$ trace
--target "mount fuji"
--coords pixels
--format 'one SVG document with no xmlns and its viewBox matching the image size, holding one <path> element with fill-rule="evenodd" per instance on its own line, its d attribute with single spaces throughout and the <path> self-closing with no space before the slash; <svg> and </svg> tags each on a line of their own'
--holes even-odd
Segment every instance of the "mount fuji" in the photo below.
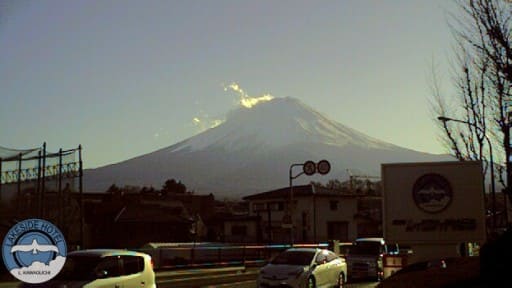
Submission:
<svg viewBox="0 0 512 288">
<path fill-rule="evenodd" d="M 129 185 L 161 187 L 167 178 L 180 181 L 197 194 L 213 194 L 218 199 L 228 198 L 235 199 L 255 193 L 281 188 L 289 185 L 290 166 L 311 160 L 317 162 L 324 159 L 331 163 L 331 172 L 326 175 L 301 176 L 294 180 L 293 185 L 304 184 L 313 181 L 326 182 L 331 179 L 347 178 L 347 170 L 355 171 L 359 174 L 374 176 L 380 175 L 380 163 L 444 161 L 453 160 L 449 155 L 437 155 L 411 150 L 376 139 L 329 119 L 295 98 L 274 98 L 249 108 L 241 107 L 228 113 L 226 119 L 222 124 L 168 147 L 118 163 L 84 171 L 84 191 L 104 191 L 112 184 L 119 186 Z M 301 172 L 299 167 L 291 172 L 295 175 Z"/>
</svg>

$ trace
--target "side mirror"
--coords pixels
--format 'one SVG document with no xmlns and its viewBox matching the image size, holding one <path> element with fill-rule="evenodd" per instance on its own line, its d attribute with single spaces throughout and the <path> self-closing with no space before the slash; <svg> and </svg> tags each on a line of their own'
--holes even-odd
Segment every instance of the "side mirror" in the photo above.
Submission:
<svg viewBox="0 0 512 288">
<path fill-rule="evenodd" d="M 327 262 L 325 258 L 324 260 L 316 261 L 315 265 L 316 264 L 317 265 L 321 265 L 326 263 Z"/>
</svg>

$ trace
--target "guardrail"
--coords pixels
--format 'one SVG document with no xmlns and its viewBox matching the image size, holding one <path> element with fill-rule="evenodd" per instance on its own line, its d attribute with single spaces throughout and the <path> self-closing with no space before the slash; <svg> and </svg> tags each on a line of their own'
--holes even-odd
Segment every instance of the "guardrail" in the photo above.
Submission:
<svg viewBox="0 0 512 288">
<path fill-rule="evenodd" d="M 242 266 L 236 266 L 234 267 L 213 268 L 184 270 L 166 271 L 156 272 L 157 287 L 162 288 L 170 287 L 174 288 L 198 287 L 215 285 L 242 281 L 255 280 L 258 274 L 259 268 L 249 268 Z"/>
<path fill-rule="evenodd" d="M 153 243 L 137 250 L 151 255 L 154 263 L 154 270 L 161 270 L 184 269 L 196 268 L 223 267 L 240 265 L 249 267 L 254 266 L 261 266 L 265 264 L 277 254 L 291 247 L 320 247 L 325 248 L 328 244 L 324 243 L 312 244 L 296 244 L 292 245 L 288 244 L 258 245 L 242 245 L 218 243 Z"/>
</svg>

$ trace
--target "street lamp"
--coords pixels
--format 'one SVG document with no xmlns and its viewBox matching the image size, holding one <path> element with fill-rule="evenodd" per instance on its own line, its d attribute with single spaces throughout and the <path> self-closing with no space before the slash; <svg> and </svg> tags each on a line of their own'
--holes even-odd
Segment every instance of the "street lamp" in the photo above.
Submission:
<svg viewBox="0 0 512 288">
<path fill-rule="evenodd" d="M 316 166 L 314 162 L 310 161 L 306 161 L 305 163 L 301 163 L 291 164 L 289 170 L 289 185 L 290 199 L 288 209 L 288 215 L 286 216 L 287 220 L 286 221 L 285 226 L 290 228 L 290 240 L 292 247 L 294 243 L 294 231 L 293 227 L 294 207 L 294 198 L 293 183 L 293 179 L 294 179 L 302 175 L 302 174 L 311 175 L 315 173 Z M 304 169 L 300 173 L 294 176 L 292 173 L 293 167 L 298 167 L 296 166 L 300 166 Z"/>
<path fill-rule="evenodd" d="M 492 224 L 494 232 L 495 232 L 496 226 L 496 203 L 495 188 L 494 165 L 492 147 L 491 141 L 482 128 L 478 126 L 474 123 L 467 121 L 460 120 L 446 117 L 440 115 L 437 119 L 445 123 L 451 121 L 470 125 L 483 132 L 483 134 L 488 143 L 489 149 L 490 162 L 491 178 L 491 182 L 492 204 Z"/>
<path fill-rule="evenodd" d="M 304 174 L 310 176 L 316 173 L 323 175 L 328 174 L 331 168 L 330 163 L 326 160 L 322 160 L 317 163 L 310 160 L 302 163 L 291 164 L 289 170 L 289 184 L 290 200 L 288 208 L 288 215 L 286 215 L 286 223 L 282 223 L 287 227 L 290 228 L 290 237 L 291 247 L 294 243 L 294 229 L 293 224 L 294 208 L 294 198 L 293 185 L 292 180 Z M 298 166 L 302 166 L 302 171 L 294 176 L 292 172 L 293 168 Z"/>
</svg>

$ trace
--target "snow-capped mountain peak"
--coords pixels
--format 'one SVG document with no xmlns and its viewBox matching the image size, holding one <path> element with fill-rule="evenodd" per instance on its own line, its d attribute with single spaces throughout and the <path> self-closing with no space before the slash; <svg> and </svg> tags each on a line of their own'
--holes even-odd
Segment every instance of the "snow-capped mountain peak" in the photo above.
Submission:
<svg viewBox="0 0 512 288">
<path fill-rule="evenodd" d="M 173 147 L 173 152 L 185 149 L 189 151 L 197 151 L 216 146 L 228 149 L 243 149 L 250 142 L 250 146 L 259 145 L 276 148 L 296 143 L 321 143 L 331 145 L 343 146 L 349 144 L 359 145 L 384 149 L 391 149 L 394 145 L 372 138 L 329 119 L 305 104 L 294 98 L 287 97 L 285 98 L 275 98 L 258 104 L 249 108 L 241 107 L 228 113 L 227 118 L 225 122 L 200 134 L 190 138 L 183 142 L 178 147 Z"/>
</svg>

